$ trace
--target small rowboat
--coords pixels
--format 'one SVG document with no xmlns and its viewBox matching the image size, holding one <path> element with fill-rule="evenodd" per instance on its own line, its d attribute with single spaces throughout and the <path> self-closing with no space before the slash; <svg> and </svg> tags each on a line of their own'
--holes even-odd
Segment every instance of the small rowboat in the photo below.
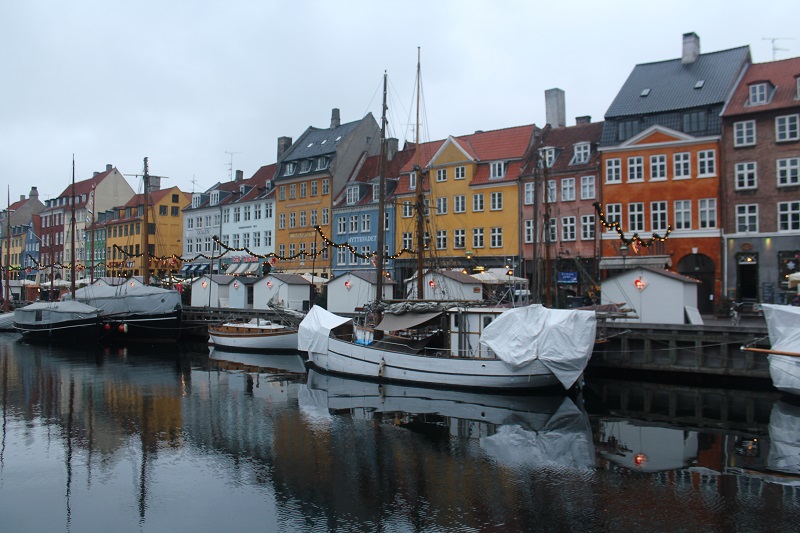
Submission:
<svg viewBox="0 0 800 533">
<path fill-rule="evenodd" d="M 298 334 L 296 329 L 287 327 L 264 319 L 255 318 L 247 322 L 232 322 L 209 326 L 209 344 L 216 346 L 234 350 L 259 351 L 263 350 L 272 351 L 297 351 L 298 341 Z"/>
</svg>

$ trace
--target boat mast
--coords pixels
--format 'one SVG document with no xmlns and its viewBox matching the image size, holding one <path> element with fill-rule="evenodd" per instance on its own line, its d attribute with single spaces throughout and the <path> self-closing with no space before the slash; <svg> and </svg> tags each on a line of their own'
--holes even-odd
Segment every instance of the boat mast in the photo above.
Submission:
<svg viewBox="0 0 800 533">
<path fill-rule="evenodd" d="M 5 237 L 6 248 L 5 271 L 4 302 L 4 310 L 7 314 L 9 312 L 10 286 L 10 256 L 11 234 L 11 228 L 10 219 L 11 215 L 10 202 L 10 184 L 7 191 L 8 199 L 7 197 L 8 206 L 6 213 L 7 230 Z"/>
<path fill-rule="evenodd" d="M 383 294 L 384 232 L 385 206 L 386 188 L 387 154 L 386 146 L 387 104 L 387 75 L 385 70 L 384 74 L 381 128 L 379 170 L 379 193 L 377 231 L 377 249 L 375 254 L 376 262 L 376 302 L 381 303 Z"/>
<path fill-rule="evenodd" d="M 94 208 L 95 184 L 93 184 L 90 197 L 91 203 L 90 215 L 91 231 L 90 259 L 90 283 L 94 283 L 95 279 L 94 278 L 94 237 L 95 239 Z"/>
<path fill-rule="evenodd" d="M 142 262 L 143 282 L 145 286 L 149 284 L 149 225 L 149 216 L 148 218 L 149 204 L 150 178 L 148 170 L 148 158 L 144 157 L 144 164 L 143 176 L 144 196 L 143 226 L 142 237 L 143 248 L 142 257 Z"/>
<path fill-rule="evenodd" d="M 71 208 L 71 252 L 70 256 L 71 262 L 71 291 L 72 299 L 75 300 L 76 284 L 76 262 L 75 258 L 76 254 L 76 227 L 75 204 L 75 166 L 74 155 L 73 153 L 72 168 L 72 173 L 71 196 L 70 202 Z"/>
<path fill-rule="evenodd" d="M 421 81 L 420 50 L 418 46 L 417 83 L 415 145 L 415 151 L 416 163 L 414 167 L 417 177 L 417 202 L 416 200 L 417 219 L 417 299 L 423 300 L 423 262 L 424 240 L 424 173 L 420 165 L 420 147 L 419 124 Z"/>
</svg>

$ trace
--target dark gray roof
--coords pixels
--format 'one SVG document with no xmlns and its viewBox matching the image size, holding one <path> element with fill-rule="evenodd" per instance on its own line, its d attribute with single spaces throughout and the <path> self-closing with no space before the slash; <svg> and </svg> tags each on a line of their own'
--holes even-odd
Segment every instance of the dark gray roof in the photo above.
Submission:
<svg viewBox="0 0 800 533">
<path fill-rule="evenodd" d="M 649 114 L 689 108 L 704 107 L 724 102 L 730 93 L 742 69 L 750 60 L 749 46 L 699 55 L 695 62 L 683 65 L 680 58 L 672 60 L 637 65 L 633 70 L 606 113 L 605 119 L 618 117 Z M 649 89 L 648 96 L 640 96 L 645 89 Z M 696 84 L 702 80 L 702 88 L 695 89 Z"/>
<path fill-rule="evenodd" d="M 361 120 L 356 121 L 344 124 L 332 129 L 321 129 L 310 127 L 302 137 L 295 142 L 285 155 L 281 162 L 295 161 L 333 154 L 339 141 L 343 139 L 353 131 L 361 122 Z"/>
</svg>

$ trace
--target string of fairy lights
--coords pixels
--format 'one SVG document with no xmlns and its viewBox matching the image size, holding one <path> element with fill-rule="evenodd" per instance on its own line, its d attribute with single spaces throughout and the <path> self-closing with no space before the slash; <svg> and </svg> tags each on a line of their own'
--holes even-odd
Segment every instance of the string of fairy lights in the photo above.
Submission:
<svg viewBox="0 0 800 533">
<path fill-rule="evenodd" d="M 600 202 L 595 202 L 593 205 L 601 223 L 607 229 L 616 231 L 621 242 L 627 246 L 633 245 L 648 248 L 656 242 L 665 242 L 669 237 L 672 231 L 672 226 L 668 224 L 664 237 L 654 232 L 650 238 L 646 239 L 642 239 L 637 232 L 634 232 L 630 239 L 626 237 L 620 223 L 616 220 L 612 221 L 608 221 L 605 213 Z"/>
<path fill-rule="evenodd" d="M 151 267 L 171 270 L 178 267 L 182 262 L 189 262 L 201 259 L 212 261 L 223 259 L 229 252 L 243 253 L 256 258 L 275 261 L 289 261 L 318 258 L 326 248 L 345 249 L 355 257 L 376 262 L 377 252 L 371 251 L 365 253 L 361 252 L 347 241 L 339 243 L 328 237 L 321 226 L 314 226 L 322 241 L 322 246 L 312 252 L 303 250 L 291 255 L 282 255 L 271 252 L 264 254 L 257 253 L 246 247 L 231 247 L 215 236 L 211 238 L 220 248 L 220 254 L 208 254 L 200 252 L 189 258 L 173 254 L 162 256 L 150 256 Z M 601 224 L 607 229 L 616 231 L 622 244 L 648 248 L 657 242 L 665 242 L 672 232 L 672 226 L 668 224 L 666 233 L 662 236 L 654 232 L 650 238 L 642 239 L 636 231 L 630 238 L 626 237 L 618 220 L 608 221 L 601 202 L 595 202 L 593 206 L 598 215 Z M 33 266 L 3 265 L 2 271 L 14 272 L 55 269 L 71 271 L 73 266 L 59 261 L 45 265 L 29 254 Z M 94 268 L 118 269 L 127 267 L 125 259 L 118 261 L 112 261 L 95 263 Z M 131 252 L 114 243 L 113 249 L 128 260 L 144 257 L 144 254 Z M 414 249 L 403 247 L 396 253 L 387 255 L 385 259 L 394 260 L 406 254 L 415 255 L 419 253 Z M 90 267 L 78 263 L 74 268 L 80 272 Z"/>
</svg>

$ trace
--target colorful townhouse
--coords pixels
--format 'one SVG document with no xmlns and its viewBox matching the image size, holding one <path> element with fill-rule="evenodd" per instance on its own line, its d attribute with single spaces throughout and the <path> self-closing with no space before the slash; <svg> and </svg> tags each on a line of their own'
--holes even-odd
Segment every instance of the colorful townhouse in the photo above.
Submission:
<svg viewBox="0 0 800 533">
<path fill-rule="evenodd" d="M 595 203 L 599 201 L 600 159 L 599 146 L 603 126 L 602 122 L 592 123 L 589 116 L 577 117 L 575 126 L 566 126 L 564 92 L 560 89 L 550 89 L 545 94 L 547 123 L 543 130 L 535 132 L 535 139 L 526 158 L 520 175 L 522 250 L 525 277 L 530 281 L 532 301 L 545 303 L 555 307 L 566 307 L 572 303 L 570 297 L 586 296 L 593 297 L 596 291 L 600 253 Z"/>
<path fill-rule="evenodd" d="M 719 205 L 722 121 L 720 115 L 739 78 L 750 63 L 750 52 L 747 46 L 705 54 L 700 54 L 700 38 L 692 32 L 683 36 L 682 56 L 677 59 L 636 65 L 606 113 L 601 142 L 603 177 L 601 186 L 602 208 L 600 215 L 603 226 L 600 268 L 608 272 L 638 266 L 667 267 L 698 280 L 698 306 L 701 313 L 713 313 L 715 302 L 723 295 L 720 209 Z"/>
<path fill-rule="evenodd" d="M 397 187 L 400 171 L 414 153 L 414 148 L 398 151 L 398 139 L 386 139 L 386 171 L 383 225 L 379 221 L 381 164 L 380 155 L 371 156 L 363 155 L 352 176 L 343 190 L 333 201 L 332 219 L 333 217 L 332 240 L 339 245 L 331 250 L 332 270 L 333 277 L 352 271 L 366 271 L 373 272 L 377 269 L 370 255 L 377 250 L 379 232 L 384 234 L 384 271 L 389 278 L 394 279 L 394 260 L 391 256 L 396 253 L 395 232 L 395 214 L 394 193 Z"/>
<path fill-rule="evenodd" d="M 729 299 L 740 302 L 790 303 L 797 293 L 788 289 L 788 274 L 800 271 L 800 57 L 786 60 L 750 65 L 733 94 L 722 115 L 722 187 L 725 271 L 723 292 Z"/>
<path fill-rule="evenodd" d="M 324 245 L 323 237 L 332 236 L 331 219 L 332 200 L 341 193 L 363 154 L 370 156 L 378 154 L 380 147 L 380 128 L 371 113 L 357 121 L 341 124 L 339 110 L 333 109 L 329 128 L 309 127 L 294 144 L 290 138 L 281 138 L 286 148 L 279 150 L 278 168 L 273 178 L 276 190 L 275 210 L 277 217 L 275 236 L 278 260 L 274 267 L 279 272 L 299 274 L 309 273 L 321 277 L 330 277 L 331 262 L 330 249 Z"/>
<path fill-rule="evenodd" d="M 31 214 L 29 222 L 26 227 L 27 229 L 24 242 L 24 250 L 20 259 L 20 265 L 22 272 L 19 277 L 25 279 L 35 282 L 38 278 L 38 269 L 37 265 L 41 263 L 41 234 L 41 216 L 38 214 Z"/>
<path fill-rule="evenodd" d="M 446 140 L 422 144 L 401 170 L 401 177 L 395 194 L 397 206 L 396 225 L 396 248 L 416 249 L 416 218 L 421 186 L 424 199 L 421 208 L 426 210 L 424 235 L 427 249 L 424 269 L 451 269 L 479 272 L 493 268 L 517 273 L 521 271 L 519 178 L 521 163 L 532 140 L 534 126 L 526 125 L 456 137 L 450 136 Z M 396 260 L 397 275 L 401 279 L 411 278 L 417 271 L 417 256 L 403 255 Z"/>
<path fill-rule="evenodd" d="M 160 189 L 160 177 L 150 176 L 149 208 L 147 216 L 147 228 L 143 228 L 146 203 L 146 194 L 137 194 L 125 204 L 113 209 L 113 217 L 106 221 L 106 268 L 109 275 L 116 277 L 143 276 L 144 231 L 148 232 L 147 237 L 150 275 L 163 279 L 176 274 L 181 268 L 180 260 L 182 251 L 183 223 L 183 208 L 191 202 L 191 194 L 182 192 L 177 186 L 166 189 Z"/>
<path fill-rule="evenodd" d="M 22 265 L 22 251 L 25 239 L 18 234 L 22 227 L 30 226 L 33 215 L 40 213 L 45 207 L 39 199 L 37 187 L 32 187 L 28 197 L 21 195 L 20 199 L 10 204 L 7 209 L 0 211 L 0 263 L 4 268 L 10 268 L 9 279 L 20 279 L 20 269 Z M 3 280 L 7 279 L 3 269 Z"/>
</svg>

